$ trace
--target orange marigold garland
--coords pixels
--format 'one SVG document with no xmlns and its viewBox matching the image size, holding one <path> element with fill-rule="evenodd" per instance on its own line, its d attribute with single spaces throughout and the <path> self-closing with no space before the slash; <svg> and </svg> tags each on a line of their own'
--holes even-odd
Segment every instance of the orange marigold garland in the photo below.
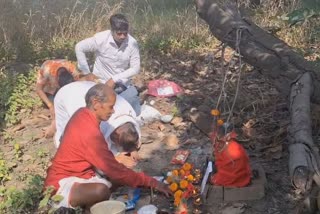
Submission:
<svg viewBox="0 0 320 214">
<path fill-rule="evenodd" d="M 174 191 L 178 190 L 178 184 L 176 183 L 172 183 L 169 187 L 172 192 L 176 192 Z"/>
<path fill-rule="evenodd" d="M 181 198 L 181 197 L 183 193 L 183 191 L 181 190 L 177 190 L 174 194 L 174 198 Z"/>
<path fill-rule="evenodd" d="M 197 191 L 197 187 L 196 189 L 193 184 L 196 180 L 196 175 L 198 175 L 198 169 L 193 170 L 193 166 L 189 163 L 185 163 L 180 169 L 175 169 L 170 172 L 168 172 L 168 177 L 166 178 L 166 182 L 171 185 L 169 187 L 172 192 L 173 192 L 174 198 L 174 204 L 176 207 L 180 207 L 181 203 L 185 203 L 189 198 L 193 196 L 195 191 Z"/>
<path fill-rule="evenodd" d="M 194 180 L 194 176 L 191 174 L 190 173 L 187 177 L 187 180 L 191 182 L 195 181 Z"/>
<path fill-rule="evenodd" d="M 182 189 L 186 189 L 186 188 L 188 185 L 188 181 L 186 180 L 181 180 L 179 184 L 180 188 Z"/>
<path fill-rule="evenodd" d="M 184 165 L 183 163 L 182 169 L 185 171 L 190 171 L 192 169 L 192 165 L 189 163 L 185 163 Z"/>
</svg>

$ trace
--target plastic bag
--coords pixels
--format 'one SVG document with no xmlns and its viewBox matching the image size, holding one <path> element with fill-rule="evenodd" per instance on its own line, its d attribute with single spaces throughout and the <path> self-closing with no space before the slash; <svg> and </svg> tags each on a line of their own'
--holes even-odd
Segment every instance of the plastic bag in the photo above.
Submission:
<svg viewBox="0 0 320 214">
<path fill-rule="evenodd" d="M 188 150 L 178 150 L 173 157 L 171 161 L 172 164 L 182 164 L 180 165 L 184 164 L 188 157 L 190 153 L 190 151 Z"/>
<path fill-rule="evenodd" d="M 148 87 L 148 92 L 146 92 L 150 95 L 158 97 L 170 97 L 178 95 L 183 93 L 183 89 L 178 85 L 175 83 L 171 81 L 165 80 L 153 80 L 149 82 Z"/>
<path fill-rule="evenodd" d="M 138 122 L 140 125 L 144 125 L 146 123 L 152 122 L 156 120 L 159 120 L 161 116 L 161 114 L 158 110 L 153 107 L 150 106 L 146 104 L 143 104 L 141 107 L 141 114 L 136 118 Z"/>
</svg>

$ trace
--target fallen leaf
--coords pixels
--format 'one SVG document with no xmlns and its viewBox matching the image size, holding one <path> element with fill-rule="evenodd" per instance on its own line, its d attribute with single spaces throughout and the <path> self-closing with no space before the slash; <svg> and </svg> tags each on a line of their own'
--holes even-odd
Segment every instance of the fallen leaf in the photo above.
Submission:
<svg viewBox="0 0 320 214">
<path fill-rule="evenodd" d="M 170 123 L 176 127 L 181 125 L 181 124 L 183 120 L 183 118 L 179 117 L 174 117 L 171 121 Z"/>
<path fill-rule="evenodd" d="M 19 131 L 25 128 L 25 125 L 23 124 L 21 124 L 16 126 L 12 129 L 11 133 L 12 131 L 13 133 L 17 131 Z"/>
<path fill-rule="evenodd" d="M 177 136 L 173 134 L 172 134 L 168 136 L 164 139 L 164 143 L 166 144 L 167 149 L 172 150 L 178 149 L 179 147 L 179 140 Z"/>
<path fill-rule="evenodd" d="M 158 127 L 160 131 L 164 131 L 166 127 L 164 126 L 166 125 L 161 124 L 160 123 Z"/>
</svg>

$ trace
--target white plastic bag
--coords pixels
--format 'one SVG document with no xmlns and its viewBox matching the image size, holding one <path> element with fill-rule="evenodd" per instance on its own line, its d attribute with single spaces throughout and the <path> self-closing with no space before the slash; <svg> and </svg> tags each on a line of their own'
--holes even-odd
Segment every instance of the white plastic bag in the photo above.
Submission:
<svg viewBox="0 0 320 214">
<path fill-rule="evenodd" d="M 151 204 L 150 205 L 146 205 L 140 208 L 137 212 L 137 214 L 156 214 L 158 209 L 157 207 Z"/>
<path fill-rule="evenodd" d="M 150 106 L 146 104 L 143 104 L 141 107 L 141 113 L 137 118 L 137 120 L 139 123 L 141 125 L 152 122 L 161 118 L 161 114 L 158 110 L 153 107 Z"/>
</svg>

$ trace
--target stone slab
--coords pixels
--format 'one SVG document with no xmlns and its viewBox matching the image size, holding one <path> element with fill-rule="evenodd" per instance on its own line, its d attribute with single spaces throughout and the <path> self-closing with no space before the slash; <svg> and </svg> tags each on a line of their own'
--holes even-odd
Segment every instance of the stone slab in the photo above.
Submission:
<svg viewBox="0 0 320 214">
<path fill-rule="evenodd" d="M 253 177 L 250 185 L 245 187 L 239 188 L 224 187 L 220 186 L 215 186 L 208 184 L 206 185 L 205 190 L 202 197 L 205 205 L 209 205 L 213 203 L 229 202 L 238 201 L 254 200 L 258 200 L 263 198 L 265 194 L 265 186 L 267 181 L 265 173 L 263 169 L 260 165 L 252 165 Z"/>
<path fill-rule="evenodd" d="M 252 166 L 252 170 L 254 173 L 254 177 L 252 180 L 250 185 L 245 187 L 240 188 L 236 188 L 224 187 L 224 201 L 237 201 L 254 200 L 258 200 L 263 198 L 265 194 L 266 177 L 263 169 L 261 166 L 257 165 L 258 166 Z"/>
</svg>

